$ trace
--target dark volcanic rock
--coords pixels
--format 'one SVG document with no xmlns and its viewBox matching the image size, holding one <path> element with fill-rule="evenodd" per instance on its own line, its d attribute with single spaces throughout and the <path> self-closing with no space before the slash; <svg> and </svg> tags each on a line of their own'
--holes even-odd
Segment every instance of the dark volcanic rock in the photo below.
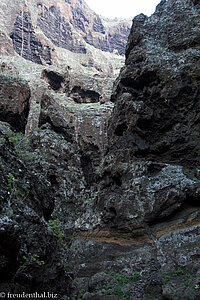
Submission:
<svg viewBox="0 0 200 300">
<path fill-rule="evenodd" d="M 102 218 L 107 225 L 122 227 L 140 226 L 145 222 L 152 222 L 158 219 L 166 218 L 179 208 L 184 203 L 196 203 L 200 195 L 199 182 L 200 137 L 199 133 L 200 115 L 200 46 L 199 23 L 200 19 L 199 6 L 187 1 L 162 1 L 158 6 L 156 12 L 149 18 L 143 15 L 137 16 L 134 20 L 126 50 L 126 64 L 115 84 L 112 100 L 116 103 L 110 120 L 108 136 L 109 140 L 108 153 L 105 160 L 101 195 L 97 205 L 102 211 Z"/>
<path fill-rule="evenodd" d="M 127 46 L 126 64 L 115 84 L 112 99 L 115 104 L 109 125 L 107 153 L 102 161 L 97 194 L 93 201 L 93 214 L 87 218 L 88 213 L 79 217 L 76 223 L 77 232 L 71 248 L 72 264 L 76 261 L 74 271 L 79 280 L 79 285 L 89 291 L 83 296 L 87 299 L 106 299 L 107 295 L 121 299 L 199 299 L 199 263 L 198 236 L 200 221 L 199 217 L 200 209 L 199 159 L 200 151 L 199 147 L 200 137 L 199 133 L 200 115 L 200 78 L 199 7 L 195 1 L 177 1 L 170 0 L 161 2 L 156 11 L 150 18 L 140 15 L 135 18 Z"/>
<path fill-rule="evenodd" d="M 42 74 L 42 78 L 48 83 L 53 90 L 57 92 L 61 90 L 65 82 L 65 80 L 64 76 L 63 76 L 57 72 L 51 71 L 43 70 Z"/>
<path fill-rule="evenodd" d="M 10 36 L 13 42 L 13 47 L 16 52 L 23 57 L 28 60 L 32 61 L 41 65 L 43 60 L 48 64 L 51 64 L 51 51 L 49 46 L 48 45 L 46 46 L 41 43 L 37 38 L 32 25 L 31 20 L 31 16 L 29 12 L 23 11 L 19 13 L 19 14 L 15 21 L 13 31 Z"/>
<path fill-rule="evenodd" d="M 145 158 L 168 162 L 197 166 L 199 163 L 199 126 L 198 117 L 200 92 L 199 89 L 199 80 L 200 76 L 199 69 L 200 64 L 199 57 L 199 51 L 200 41 L 198 25 L 199 19 L 199 8 L 194 6 L 191 13 L 191 5 L 188 7 L 184 1 L 179 1 L 173 4 L 169 1 L 159 5 L 156 12 L 153 17 L 148 19 L 142 15 L 135 17 L 127 48 L 126 66 L 118 79 L 118 84 L 115 88 L 115 95 L 112 97 L 114 102 L 117 94 L 118 100 L 110 126 L 113 135 L 113 139 L 117 141 L 117 144 L 125 148 L 131 148 L 131 152 L 137 157 L 145 156 Z M 116 111 L 120 111 L 122 104 L 126 106 L 119 115 Z M 179 20 L 178 25 L 178 30 L 176 20 Z M 186 19 L 187 14 L 191 18 Z M 173 14 L 169 12 L 173 9 Z M 165 18 L 166 15 L 170 17 Z"/>
<path fill-rule="evenodd" d="M 40 118 L 40 126 L 41 126 L 46 123 L 51 125 L 52 129 L 54 129 L 54 131 L 59 133 L 63 133 L 67 139 L 67 140 L 71 140 L 72 138 L 72 134 L 69 126 L 69 122 L 66 117 L 60 106 L 58 104 L 52 97 L 47 95 L 48 94 L 44 94 L 41 101 L 41 109 L 42 107 Z"/>
<path fill-rule="evenodd" d="M 181 0 L 169 0 L 160 2 L 155 13 L 149 18 L 141 14 L 134 19 L 126 51 L 126 63 L 115 84 L 112 98 L 114 105 L 108 128 L 108 137 L 105 129 L 112 106 L 101 105 L 101 87 L 107 83 L 94 80 L 81 85 L 78 76 L 70 79 L 67 72 L 62 74 L 52 69 L 43 71 L 42 77 L 49 83 L 49 92 L 41 85 L 36 87 L 32 96 L 39 107 L 37 129 L 32 127 L 28 139 L 21 133 L 12 131 L 8 123 L 0 123 L 0 238 L 0 291 L 58 292 L 58 299 L 102 299 L 109 300 L 169 299 L 200 299 L 199 249 L 200 229 L 200 177 L 199 154 L 200 83 L 199 1 Z M 95 23 L 95 38 L 87 27 L 89 16 L 74 8 L 69 24 L 82 33 L 101 43 L 106 26 L 97 19 Z M 12 103 L 11 116 L 17 103 L 12 91 L 2 108 L 6 111 Z M 51 8 L 55 21 L 59 20 L 57 8 Z M 28 98 L 23 97 L 23 112 Z M 22 91 L 21 81 L 14 81 Z M 16 124 L 8 119 L 13 128 L 18 129 Z M 42 3 L 38 3 L 38 7 L 42 7 L 46 10 Z M 65 4 L 77 2 L 66 0 Z M 8 78 L 9 86 L 14 83 Z"/>
<path fill-rule="evenodd" d="M 0 143 L 0 175 L 1 179 L 0 186 L 1 193 L 0 212 L 0 230 L 1 242 L 0 251 L 1 255 L 0 264 L 0 289 L 5 292 L 18 293 L 26 292 L 28 293 L 50 291 L 57 293 L 59 299 L 64 293 L 69 294 L 70 277 L 65 270 L 62 261 L 62 249 L 53 230 L 45 220 L 49 219 L 54 207 L 51 183 L 45 178 L 45 174 L 37 168 L 36 160 L 33 168 L 34 153 L 24 149 L 24 138 L 19 134 L 11 130 L 7 123 L 0 122 L 0 132 L 1 136 Z M 48 200 L 44 198 L 48 194 Z"/>
<path fill-rule="evenodd" d="M 3 121 L 5 116 L 12 126 L 7 123 L 0 122 L 0 204 L 0 234 L 1 238 L 0 255 L 0 289 L 5 292 L 18 293 L 26 292 L 31 293 L 37 292 L 39 293 L 48 292 L 56 294 L 59 300 L 65 294 L 65 299 L 69 299 L 72 272 L 68 269 L 67 246 L 71 236 L 68 230 L 73 227 L 81 206 L 83 205 L 85 181 L 81 168 L 81 161 L 76 147 L 70 143 L 72 132 L 57 105 L 48 97 L 42 99 L 41 126 L 43 123 L 43 129 L 35 130 L 27 139 L 22 132 L 16 132 L 24 129 L 26 123 L 23 115 L 31 93 L 26 82 L 3 75 L 1 79 L 2 107 L 4 108 L 0 117 Z M 53 118 L 57 112 L 60 117 Z M 63 216 L 62 211 L 67 211 Z M 61 226 L 65 223 L 65 227 Z"/>
<path fill-rule="evenodd" d="M 74 86 L 70 93 L 70 95 L 76 103 L 96 103 L 100 101 L 100 97 L 99 93 L 96 92 L 91 90 L 84 90 L 79 86 Z"/>
</svg>

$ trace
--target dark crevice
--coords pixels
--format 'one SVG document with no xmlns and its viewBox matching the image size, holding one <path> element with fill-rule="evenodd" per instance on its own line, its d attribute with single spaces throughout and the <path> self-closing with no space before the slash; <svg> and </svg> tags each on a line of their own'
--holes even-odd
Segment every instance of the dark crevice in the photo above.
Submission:
<svg viewBox="0 0 200 300">
<path fill-rule="evenodd" d="M 115 133 L 115 135 L 119 136 L 123 136 L 124 131 L 128 130 L 126 129 L 128 128 L 126 123 L 125 122 L 117 126 L 114 133 Z"/>
<path fill-rule="evenodd" d="M 87 155 L 83 153 L 82 152 L 81 159 L 81 165 L 85 179 L 87 183 L 87 186 L 91 186 L 93 182 L 94 178 L 94 174 L 92 164 L 91 158 Z"/>
<path fill-rule="evenodd" d="M 83 89 L 79 86 L 74 86 L 74 87 L 71 92 L 70 95 L 76 103 L 98 103 L 100 100 L 100 94 L 94 91 L 90 90 L 85 90 Z"/>
<path fill-rule="evenodd" d="M 122 184 L 121 177 L 118 173 L 117 175 L 113 176 L 112 179 L 115 185 L 119 186 L 119 188 Z"/>
<path fill-rule="evenodd" d="M 108 188 L 112 186 L 113 182 L 113 180 L 111 178 L 111 173 L 106 171 L 105 173 L 104 171 L 103 178 L 104 183 L 103 188 Z"/>
<path fill-rule="evenodd" d="M 51 88 L 55 91 L 59 91 L 61 89 L 62 85 L 63 82 L 64 84 L 64 80 L 63 76 L 62 76 L 55 72 L 51 71 L 44 70 L 42 73 L 43 78 L 48 82 Z"/>
<path fill-rule="evenodd" d="M 47 221 L 52 218 L 51 217 L 51 216 L 54 210 L 54 202 L 52 202 L 51 205 L 50 204 L 48 208 L 43 208 L 43 215 L 45 220 Z"/>
<path fill-rule="evenodd" d="M 114 207 L 110 207 L 108 211 L 109 211 L 110 218 L 111 220 L 115 218 L 117 215 L 116 209 Z"/>
<path fill-rule="evenodd" d="M 199 40 L 195 40 L 191 42 L 192 43 L 178 45 L 176 46 L 169 47 L 169 50 L 176 51 L 174 52 L 179 52 L 184 51 L 188 49 L 195 48 L 197 46 L 199 46 L 199 42 L 200 42 Z M 194 4 L 197 5 L 197 4 L 198 3 Z"/>
<path fill-rule="evenodd" d="M 187 195 L 185 199 L 182 203 L 180 207 L 175 210 L 170 215 L 162 216 L 164 217 L 159 217 L 159 215 L 152 220 L 148 221 L 147 222 L 149 226 L 152 226 L 161 224 L 161 223 L 174 221 L 187 216 L 193 212 L 198 210 L 200 207 L 199 197 L 195 197 L 194 195 Z"/>
<path fill-rule="evenodd" d="M 153 124 L 152 120 L 150 119 L 139 119 L 137 123 L 137 126 L 139 129 L 147 131 L 150 130 Z"/>
<path fill-rule="evenodd" d="M 159 80 L 158 76 L 157 76 L 155 71 L 149 71 L 140 75 L 139 79 L 135 80 L 131 78 L 122 78 L 121 83 L 126 87 L 130 87 L 137 90 L 143 90 L 145 86 L 146 87 L 150 87 L 154 84 L 158 83 L 159 81 Z"/>
<path fill-rule="evenodd" d="M 68 141 L 71 141 L 71 136 L 67 134 L 66 129 L 63 127 L 59 126 L 55 126 L 52 121 L 50 117 L 49 116 L 45 117 L 41 116 L 43 117 L 40 117 L 39 126 L 41 129 L 46 129 L 46 124 L 50 124 L 51 125 L 51 129 L 57 133 L 65 136 L 65 138 L 66 136 Z M 47 127 L 48 129 L 48 126 Z"/>
<path fill-rule="evenodd" d="M 183 204 L 183 205 L 185 204 L 191 206 L 195 208 L 200 208 L 200 204 L 199 197 L 192 195 L 187 195 L 187 196 Z"/>
<path fill-rule="evenodd" d="M 96 179 L 97 173 L 96 175 L 95 169 L 99 166 L 101 158 L 100 151 L 99 147 L 98 146 L 91 143 L 87 143 L 82 140 L 81 142 L 80 140 L 80 146 L 81 150 L 80 153 L 81 165 L 83 172 L 87 185 L 87 187 L 89 187 L 93 184 Z"/>
<path fill-rule="evenodd" d="M 19 245 L 17 240 L 7 232 L 3 232 L 0 236 L 1 243 L 0 248 L 1 257 L 0 258 L 1 262 L 0 279 L 1 284 L 3 282 L 9 281 L 16 272 L 18 268 L 17 258 L 19 251 L 20 245 Z"/>
<path fill-rule="evenodd" d="M 12 130 L 16 130 L 14 131 L 25 133 L 25 129 L 29 112 L 29 105 L 27 105 L 24 110 L 22 114 L 14 114 L 11 112 L 1 111 L 1 108 L 0 111 L 0 117 L 1 121 L 2 121 L 6 122 L 10 124 L 12 128 Z"/>
<path fill-rule="evenodd" d="M 200 5 L 199 0 L 193 0 L 194 5 L 199 5 L 199 3 Z"/>
<path fill-rule="evenodd" d="M 52 186 L 55 185 L 59 184 L 58 183 L 56 175 L 53 174 L 49 176 L 49 180 Z"/>
<path fill-rule="evenodd" d="M 160 172 L 164 166 L 164 165 L 159 164 L 155 163 L 152 162 L 148 167 L 147 169 L 148 173 L 149 176 L 152 177 L 157 176 Z"/>
<path fill-rule="evenodd" d="M 104 223 L 108 225 L 109 224 L 112 228 L 115 224 L 114 225 L 115 221 L 115 220 L 117 216 L 117 213 L 115 207 L 108 207 L 110 208 L 104 207 L 104 211 L 103 216 Z"/>
</svg>

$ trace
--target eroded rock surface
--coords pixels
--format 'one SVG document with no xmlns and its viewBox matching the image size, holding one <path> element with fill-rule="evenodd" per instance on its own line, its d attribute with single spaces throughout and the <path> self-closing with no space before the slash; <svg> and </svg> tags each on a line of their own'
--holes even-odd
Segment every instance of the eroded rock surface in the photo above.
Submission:
<svg viewBox="0 0 200 300">
<path fill-rule="evenodd" d="M 177 0 L 161 1 L 152 17 L 140 15 L 134 19 L 126 50 L 126 63 L 115 83 L 112 98 L 114 110 L 108 100 L 112 78 L 93 74 L 86 81 L 86 73 L 76 73 L 64 64 L 62 72 L 55 68 L 29 64 L 20 57 L 6 65 L 2 65 L 2 87 L 9 83 L 12 91 L 6 99 L 2 109 L 7 113 L 19 112 L 19 98 L 13 92 L 14 83 L 20 91 L 25 91 L 20 111 L 26 111 L 25 106 L 29 103 L 29 118 L 22 118 L 28 138 L 18 131 L 16 123 L 2 117 L 0 125 L 0 173 L 1 177 L 0 232 L 2 238 L 0 264 L 0 287 L 2 291 L 17 292 L 48 291 L 58 293 L 61 300 L 72 299 L 132 300 L 151 299 L 199 299 L 200 282 L 199 265 L 200 196 L 199 171 L 199 122 L 200 80 L 199 1 Z M 74 26 L 84 33 L 84 18 L 79 11 L 73 11 Z M 104 34 L 105 26 L 97 17 L 93 26 L 95 33 Z M 30 82 L 17 80 L 17 76 L 25 78 Z M 58 10 L 52 9 L 52 14 L 56 15 Z M 80 22 L 74 20 L 78 14 Z M 44 14 L 42 2 L 40 9 Z"/>
<path fill-rule="evenodd" d="M 29 107 L 30 89 L 26 81 L 21 80 L 20 78 L 16 78 L 12 76 L 0 74 L 0 119 L 7 122 L 14 127 L 17 131 L 25 131 L 25 128 L 29 111 Z"/>
<path fill-rule="evenodd" d="M 196 202 L 199 197 L 199 186 L 198 182 L 199 166 L 199 105 L 200 95 L 199 91 L 200 65 L 199 33 L 197 29 L 199 25 L 199 7 L 186 1 L 165 1 L 160 4 L 152 17 L 148 18 L 141 14 L 134 19 L 126 51 L 126 64 L 116 82 L 112 99 L 115 103 L 114 111 L 110 120 L 108 137 L 109 141 L 109 148 L 105 163 L 102 196 L 98 204 L 108 210 L 112 207 L 116 212 L 116 218 L 120 217 L 123 212 L 122 223 L 140 223 L 139 219 L 147 222 L 168 216 L 175 211 L 185 202 Z M 177 30 L 176 20 L 179 20 L 178 25 L 181 29 Z M 109 218 L 108 213 L 105 212 L 105 218 Z M 109 191 L 111 196 L 105 197 Z M 120 193 L 121 200 L 117 199 Z M 193 32 L 192 36 L 188 32 Z"/>
<path fill-rule="evenodd" d="M 91 299 L 95 296 L 102 300 L 112 294 L 117 299 L 160 299 L 171 299 L 175 297 L 182 299 L 199 298 L 198 284 L 199 280 L 198 270 L 199 216 L 199 112 L 200 90 L 199 83 L 200 73 L 199 6 L 195 1 L 162 1 L 158 6 L 155 13 L 149 18 L 141 14 L 134 19 L 126 50 L 126 63 L 116 81 L 111 99 L 115 104 L 109 123 L 108 134 L 108 150 L 101 164 L 99 190 L 93 202 L 93 214 L 86 219 L 89 210 L 76 221 L 77 234 L 73 243 L 83 249 L 75 253 L 85 253 L 84 260 L 79 255 L 80 263 L 76 273 L 86 290 L 88 285 L 89 294 L 85 294 L 85 299 Z M 93 254 L 95 265 L 92 257 L 87 255 L 88 251 Z M 135 276 L 132 283 L 131 272 Z"/>
<path fill-rule="evenodd" d="M 44 170 L 41 166 L 42 161 L 34 151 L 28 151 L 28 144 L 26 139 L 22 134 L 14 132 L 7 123 L 0 122 L 1 139 L 0 140 L 0 166 L 1 180 L 0 187 L 1 191 L 0 218 L 1 251 L 0 272 L 0 287 L 3 292 L 23 293 L 51 291 L 57 293 L 59 298 L 67 289 L 69 292 L 71 280 L 65 269 L 65 263 L 62 259 L 62 250 L 58 243 L 58 239 L 48 221 L 54 208 L 54 196 L 52 195 L 53 187 L 51 184 L 51 178 L 47 178 Z M 49 195 L 47 200 L 45 195 Z"/>
<path fill-rule="evenodd" d="M 63 0 L 59 1 L 56 0 L 50 3 L 46 0 L 39 1 L 25 0 L 15 2 L 2 0 L 0 6 L 1 15 L 0 20 L 0 31 L 3 43 L 0 49 L 1 55 L 14 55 L 13 49 L 19 55 L 28 60 L 38 64 L 51 65 L 59 65 L 62 67 L 69 59 L 68 65 L 78 64 L 79 68 L 88 68 L 97 73 L 102 73 L 111 75 L 122 66 L 121 59 L 123 60 L 127 40 L 130 30 L 131 20 L 122 20 L 118 19 L 110 20 L 99 16 L 89 8 L 84 1 L 76 0 L 68 2 Z M 9 17 L 5 16 L 5 8 L 7 5 L 6 12 Z"/>
</svg>

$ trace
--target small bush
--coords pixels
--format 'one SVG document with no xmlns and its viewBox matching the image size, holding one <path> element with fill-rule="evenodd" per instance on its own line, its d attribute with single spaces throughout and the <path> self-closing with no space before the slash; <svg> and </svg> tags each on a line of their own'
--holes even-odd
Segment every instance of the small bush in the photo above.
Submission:
<svg viewBox="0 0 200 300">
<path fill-rule="evenodd" d="M 52 228 L 54 233 L 57 237 L 58 238 L 58 242 L 60 243 L 63 237 L 63 233 L 61 231 L 59 227 L 56 223 L 59 223 L 59 220 L 49 220 L 48 223 L 51 227 Z"/>
<path fill-rule="evenodd" d="M 179 267 L 173 272 L 173 276 L 176 276 L 174 277 L 179 276 L 184 274 L 184 271 Z"/>
</svg>

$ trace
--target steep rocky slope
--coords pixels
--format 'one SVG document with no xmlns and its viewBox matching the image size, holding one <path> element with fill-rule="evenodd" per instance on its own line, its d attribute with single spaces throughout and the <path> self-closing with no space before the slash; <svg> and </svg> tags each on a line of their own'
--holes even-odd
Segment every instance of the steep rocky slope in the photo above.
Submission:
<svg viewBox="0 0 200 300">
<path fill-rule="evenodd" d="M 1 58 L 0 93 L 0 191 L 0 233 L 1 237 L 0 254 L 0 290 L 4 292 L 49 292 L 58 294 L 58 299 L 112 300 L 123 299 L 200 299 L 199 244 L 200 216 L 199 152 L 200 52 L 199 24 L 200 20 L 199 2 L 191 0 L 167 0 L 160 3 L 151 18 L 140 14 L 134 19 L 126 50 L 126 63 L 115 83 L 111 99 L 114 103 L 114 111 L 109 101 L 109 85 L 105 87 L 108 77 L 94 76 L 89 80 L 83 80 L 84 74 L 76 74 L 69 68 L 62 70 L 53 66 L 47 67 L 25 61 L 22 57 Z"/>
</svg>

